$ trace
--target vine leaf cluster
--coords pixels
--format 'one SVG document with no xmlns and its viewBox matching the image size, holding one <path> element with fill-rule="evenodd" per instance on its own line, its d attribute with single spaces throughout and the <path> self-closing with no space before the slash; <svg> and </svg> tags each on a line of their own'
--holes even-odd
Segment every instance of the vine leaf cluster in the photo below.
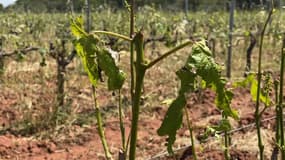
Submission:
<svg viewBox="0 0 285 160">
<path fill-rule="evenodd" d="M 84 28 L 83 22 L 81 18 L 77 18 L 77 19 L 71 22 L 71 27 L 72 33 L 76 36 L 76 40 L 74 42 L 75 47 L 83 63 L 84 67 L 88 74 L 90 81 L 94 87 L 96 86 L 99 79 L 100 79 L 99 72 L 99 68 L 103 70 L 108 78 L 108 90 L 114 90 L 121 89 L 126 77 L 124 72 L 118 68 L 109 50 L 103 45 L 98 36 L 92 34 L 88 34 L 84 31 L 83 26 Z"/>
<path fill-rule="evenodd" d="M 176 139 L 176 134 L 177 130 L 181 127 L 183 116 L 183 109 L 186 104 L 186 99 L 185 94 L 188 92 L 194 92 L 198 77 L 203 80 L 204 86 L 211 89 L 216 92 L 215 104 L 222 112 L 223 116 L 230 117 L 235 119 L 239 119 L 237 111 L 232 109 L 230 106 L 231 101 L 233 97 L 233 93 L 225 88 L 226 80 L 221 76 L 222 67 L 215 62 L 210 50 L 206 45 L 205 41 L 201 41 L 194 44 L 192 48 L 192 53 L 188 58 L 186 64 L 179 70 L 176 73 L 181 82 L 179 93 L 177 98 L 173 101 L 168 110 L 161 126 L 158 130 L 158 135 L 163 136 L 168 135 L 168 142 L 167 149 L 168 147 L 168 152 L 173 153 L 172 146 Z M 224 127 L 214 127 L 218 129 L 226 127 Z M 224 126 L 224 122 L 220 124 Z"/>
</svg>

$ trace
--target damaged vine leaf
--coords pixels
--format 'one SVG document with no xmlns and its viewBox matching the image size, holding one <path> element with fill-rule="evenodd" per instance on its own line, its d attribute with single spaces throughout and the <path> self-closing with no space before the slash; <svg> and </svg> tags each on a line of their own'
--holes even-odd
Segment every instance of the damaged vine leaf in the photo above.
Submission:
<svg viewBox="0 0 285 160">
<path fill-rule="evenodd" d="M 206 142 L 207 138 L 211 136 L 214 136 L 218 138 L 220 137 L 220 134 L 226 131 L 229 132 L 232 128 L 232 127 L 228 119 L 223 118 L 219 123 L 218 125 L 211 126 L 207 127 L 206 131 L 201 136 L 199 139 L 201 142 Z"/>
<path fill-rule="evenodd" d="M 103 49 L 101 51 L 97 53 L 98 59 L 98 64 L 103 71 L 104 71 L 108 78 L 108 89 L 111 90 L 121 89 L 126 76 L 124 72 L 119 69 L 116 65 L 115 61 L 112 56 L 110 52 L 109 51 L 111 50 Z"/>
<path fill-rule="evenodd" d="M 222 78 L 221 73 L 222 67 L 215 62 L 209 49 L 206 45 L 204 40 L 195 43 L 192 48 L 192 53 L 188 58 L 186 64 L 179 70 L 176 73 L 181 82 L 181 84 L 178 96 L 172 103 L 169 108 L 161 125 L 157 132 L 161 136 L 168 135 L 168 141 L 167 148 L 169 153 L 173 153 L 172 146 L 176 139 L 176 134 L 177 130 L 181 127 L 183 116 L 183 109 L 186 104 L 186 99 L 185 94 L 188 92 L 194 92 L 197 81 L 199 77 L 203 82 L 207 88 L 211 88 L 216 94 L 215 103 L 219 110 L 220 109 L 223 115 L 227 117 L 231 117 L 238 120 L 238 113 L 230 107 L 231 100 L 233 96 L 233 93 L 225 88 L 226 80 Z"/>
<path fill-rule="evenodd" d="M 257 98 L 257 93 L 258 83 L 255 74 L 252 73 L 248 75 L 247 78 L 242 81 L 234 83 L 234 87 L 248 87 L 246 86 L 250 85 L 250 93 L 253 101 L 256 102 Z M 260 89 L 263 91 L 261 91 L 259 97 L 260 95 L 260 101 L 266 105 L 264 106 L 270 106 L 271 102 L 272 103 L 269 95 L 269 91 L 273 86 L 273 82 L 270 81 L 272 81 L 271 77 L 272 76 L 268 77 L 270 75 L 266 75 L 265 80 L 264 87 Z"/>
<path fill-rule="evenodd" d="M 116 65 L 115 61 L 112 56 L 109 50 L 105 48 L 105 47 L 102 42 L 101 43 L 99 37 L 93 34 L 92 35 L 85 32 L 83 28 L 83 22 L 81 18 L 77 18 L 76 20 L 72 20 L 71 23 L 71 28 L 73 35 L 77 38 L 74 42 L 75 48 L 83 63 L 85 71 L 88 73 L 88 76 L 93 86 L 96 86 L 99 78 L 99 74 L 98 70 L 99 66 L 105 73 L 108 78 L 108 89 L 110 90 L 114 90 L 122 88 L 122 86 L 125 80 L 125 73 L 119 69 Z"/>
</svg>

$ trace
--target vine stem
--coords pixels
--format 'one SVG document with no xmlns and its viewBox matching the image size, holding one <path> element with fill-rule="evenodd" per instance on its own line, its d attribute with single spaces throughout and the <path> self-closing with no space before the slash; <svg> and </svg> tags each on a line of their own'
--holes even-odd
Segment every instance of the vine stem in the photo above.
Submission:
<svg viewBox="0 0 285 160">
<path fill-rule="evenodd" d="M 96 89 L 94 85 L 92 85 L 92 92 L 94 104 L 94 106 L 97 122 L 97 128 L 100 139 L 103 146 L 104 151 L 105 155 L 105 158 L 108 160 L 113 160 L 113 159 L 109 151 L 108 145 L 106 139 L 104 132 L 102 118 L 100 108 L 99 108 L 97 100 Z M 85 28 L 88 34 L 90 31 L 91 25 L 90 8 L 90 0 L 87 0 L 85 1 L 86 5 L 86 20 L 87 22 Z"/>
<path fill-rule="evenodd" d="M 257 129 L 258 142 L 259 152 L 260 160 L 263 160 L 264 158 L 264 146 L 262 142 L 261 132 L 260 125 L 260 119 L 262 115 L 259 112 L 260 99 L 261 85 L 261 79 L 262 75 L 261 72 L 262 56 L 263 42 L 265 31 L 273 13 L 273 8 L 272 8 L 269 13 L 263 28 L 261 33 L 260 40 L 259 52 L 258 61 L 258 71 L 257 76 L 258 80 L 256 104 L 255 109 L 255 122 Z"/>
<path fill-rule="evenodd" d="M 228 130 L 224 131 L 224 142 L 225 146 L 224 155 L 226 160 L 230 160 L 229 148 L 229 144 L 230 142 L 229 141 L 230 139 L 228 131 L 226 131 Z M 228 119 L 227 116 L 222 117 L 227 120 Z"/>
<path fill-rule="evenodd" d="M 229 144 L 229 139 L 227 131 L 225 131 L 224 134 L 225 134 L 224 139 L 225 137 L 225 146 L 224 155 L 226 160 L 230 160 L 229 151 L 228 146 L 229 148 L 228 142 Z"/>
<path fill-rule="evenodd" d="M 279 124 L 280 136 L 281 154 L 282 160 L 285 160 L 285 152 L 284 137 L 284 133 L 283 110 L 283 92 L 284 76 L 284 72 L 285 54 L 285 37 L 284 37 L 282 45 L 281 56 L 280 74 L 279 94 L 279 98 L 278 109 L 279 114 L 277 115 L 279 120 Z"/>
<path fill-rule="evenodd" d="M 129 159 L 130 160 L 134 160 L 135 158 L 136 147 L 137 131 L 137 127 L 139 112 L 139 106 L 135 106 L 135 101 L 134 97 L 135 97 L 134 89 L 135 83 L 134 75 L 135 77 L 134 68 L 134 41 L 130 42 L 130 63 L 131 81 L 130 92 L 131 96 L 132 108 L 132 121 L 131 132 L 128 138 L 126 151 L 127 150 L 129 149 L 129 140 L 130 142 Z M 129 10 L 130 14 L 130 31 L 129 35 L 131 39 L 133 38 L 134 30 L 134 0 L 130 0 L 130 5 L 126 4 Z M 135 96 L 139 96 L 140 98 L 140 94 L 138 93 L 139 87 L 137 90 L 137 95 Z M 134 120 L 134 119 L 137 119 L 135 123 Z M 125 1 L 126 3 L 128 2 L 126 1 Z M 136 100 L 139 101 L 139 100 L 140 99 Z M 137 126 L 132 126 L 135 125 Z"/>
<path fill-rule="evenodd" d="M 134 99 L 133 101 L 134 95 L 134 88 L 135 84 L 134 73 L 134 45 L 132 41 L 130 44 L 130 63 L 131 79 L 131 85 L 130 89 L 131 93 L 131 97 L 132 103 L 134 103 Z M 130 3 L 129 9 L 130 9 L 130 38 L 132 38 L 134 34 L 134 2 L 135 4 L 134 0 L 131 0 Z"/>
<path fill-rule="evenodd" d="M 131 128 L 130 147 L 129 160 L 135 160 L 136 152 L 137 133 L 138 127 L 140 101 L 142 90 L 143 82 L 146 70 L 147 69 L 145 64 L 144 61 L 143 42 L 143 37 L 142 33 L 138 32 L 134 38 L 134 42 L 136 50 L 136 62 L 135 66 L 136 72 L 135 76 L 136 78 L 135 91 L 133 99 L 132 110 L 132 119 Z"/>
<path fill-rule="evenodd" d="M 278 90 L 279 82 L 278 80 L 274 80 L 274 84 L 275 98 L 275 105 L 276 103 L 275 110 L 276 115 L 275 120 L 276 125 L 275 134 L 275 142 L 276 140 L 275 144 L 271 158 L 272 160 L 277 159 L 278 154 L 279 150 L 280 142 L 280 118 L 278 117 L 280 117 L 279 113 L 280 115 L 279 108 L 280 108 L 278 104 L 279 104 L 279 100 L 278 97 L 279 99 L 278 95 L 279 97 Z"/>
<path fill-rule="evenodd" d="M 134 0 L 130 0 L 130 37 L 132 40 L 130 44 L 130 59 L 131 81 L 131 87 L 130 87 L 132 106 L 132 120 L 130 137 L 130 141 L 129 160 L 135 160 L 136 153 L 137 133 L 138 127 L 140 98 L 141 98 L 143 82 L 146 70 L 176 51 L 192 43 L 192 41 L 178 46 L 163 55 L 148 65 L 145 64 L 144 57 L 143 45 L 144 43 L 143 38 L 143 34 L 140 32 L 136 34 L 134 38 L 132 38 L 134 34 Z M 134 47 L 136 50 L 136 63 L 134 63 Z"/>
<path fill-rule="evenodd" d="M 191 143 L 192 147 L 191 145 L 192 151 L 192 152 L 194 160 L 197 160 L 197 157 L 195 149 L 195 144 L 194 140 L 193 127 L 192 127 L 188 112 L 187 113 L 187 109 L 184 107 L 185 114 L 186 116 L 187 126 L 190 133 L 191 141 Z"/>
<path fill-rule="evenodd" d="M 112 157 L 109 151 L 109 149 L 107 144 L 106 139 L 103 128 L 103 124 L 102 120 L 101 113 L 100 109 L 98 105 L 96 93 L 96 90 L 94 86 L 92 86 L 92 91 L 94 103 L 94 107 L 96 115 L 97 123 L 97 128 L 101 141 L 102 144 L 104 149 L 105 155 L 105 156 L 107 159 L 108 160 L 112 160 Z"/>
<path fill-rule="evenodd" d="M 121 94 L 121 90 L 119 90 L 118 93 L 119 113 L 120 129 L 121 133 L 122 145 L 123 155 L 125 159 L 126 156 L 126 146 L 125 129 L 123 121 L 123 116 L 122 105 Z"/>
<path fill-rule="evenodd" d="M 193 43 L 193 41 L 189 41 L 180 45 L 169 51 L 151 63 L 147 64 L 146 63 L 144 59 L 143 34 L 140 32 L 138 32 L 133 39 L 133 43 L 135 47 L 136 51 L 136 55 L 135 72 L 134 77 L 135 75 L 135 91 L 132 100 L 132 121 L 131 128 L 130 145 L 129 160 L 135 160 L 136 149 L 137 135 L 138 126 L 140 101 L 141 98 L 142 88 L 146 71 L 153 66 L 163 59 L 188 45 Z"/>
<path fill-rule="evenodd" d="M 111 36 L 125 40 L 130 42 L 133 40 L 131 38 L 127 37 L 127 36 L 112 32 L 106 31 L 92 31 L 91 34 L 102 34 Z"/>
</svg>

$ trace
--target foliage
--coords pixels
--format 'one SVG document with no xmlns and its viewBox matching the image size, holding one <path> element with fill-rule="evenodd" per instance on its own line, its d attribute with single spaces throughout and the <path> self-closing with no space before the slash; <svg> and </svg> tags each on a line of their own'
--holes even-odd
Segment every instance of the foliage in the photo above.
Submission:
<svg viewBox="0 0 285 160">
<path fill-rule="evenodd" d="M 222 111 L 223 115 L 237 119 L 238 117 L 236 112 L 230 108 L 230 102 L 233 97 L 232 93 L 226 89 L 226 80 L 222 78 L 222 67 L 216 63 L 211 54 L 204 41 L 195 44 L 185 66 L 175 73 L 181 81 L 181 86 L 178 97 L 171 104 L 161 128 L 157 131 L 161 135 L 169 135 L 168 148 L 169 152 L 175 140 L 176 131 L 181 127 L 183 116 L 183 109 L 186 104 L 185 94 L 194 91 L 197 84 L 197 79 L 203 79 L 203 87 L 208 87 L 217 93 L 215 101 L 218 108 Z M 179 12 L 176 16 L 165 12 L 155 12 L 154 8 L 148 7 L 142 7 L 139 12 L 142 13 L 136 16 L 137 28 L 143 26 L 146 31 L 156 30 L 157 36 L 169 35 L 168 39 L 178 38 L 182 41 L 190 36 L 197 37 L 205 37 L 211 34 L 214 39 L 221 39 L 221 44 L 226 44 L 227 22 L 226 20 L 227 12 L 216 12 L 210 15 L 205 12 L 199 12 L 189 15 L 186 20 L 183 14 Z M 68 24 L 64 21 L 68 21 L 67 16 L 60 14 L 0 14 L 1 21 L 0 23 L 3 29 L 0 33 L 1 42 L 3 39 L 3 48 L 18 48 L 27 46 L 33 44 L 47 46 L 50 40 L 58 39 L 71 39 L 68 32 L 64 29 Z M 112 39 L 108 36 L 104 36 L 100 37 L 95 34 L 88 34 L 84 31 L 82 20 L 78 19 L 71 22 L 73 35 L 77 38 L 74 41 L 75 46 L 90 80 L 95 87 L 98 83 L 99 73 L 99 66 L 108 78 L 108 89 L 113 90 L 120 89 L 124 83 L 125 75 L 118 67 L 104 43 L 115 41 L 115 45 L 119 46 L 126 44 L 116 38 Z M 93 23 L 96 30 L 109 30 L 120 33 L 127 34 L 129 27 L 127 24 L 128 18 L 124 12 L 119 11 L 114 14 L 112 9 L 107 9 L 103 11 L 96 11 L 93 17 Z M 265 15 L 253 12 L 238 13 L 236 29 L 234 34 L 247 33 L 250 28 L 258 28 Z M 211 133 L 218 133 L 231 130 L 230 122 L 224 117 L 219 125 L 210 127 Z M 241 84 L 246 85 L 251 85 L 251 94 L 256 97 L 256 89 L 257 83 L 254 76 L 250 76 Z M 284 25 L 280 22 L 273 21 L 271 30 L 268 30 L 268 36 L 272 35 L 284 30 Z M 270 102 L 266 89 L 260 95 L 261 99 L 267 106 Z M 179 36 L 175 37 L 177 32 L 179 32 Z M 207 19 L 203 18 L 208 15 Z M 153 13 L 156 13 L 152 18 Z M 25 36 L 25 41 L 22 40 Z M 148 37 L 148 35 L 143 36 Z"/>
<path fill-rule="evenodd" d="M 257 98 L 257 82 L 256 75 L 254 74 L 249 74 L 246 79 L 240 82 L 237 82 L 233 85 L 236 87 L 246 87 L 250 86 L 250 92 L 252 99 L 252 100 L 256 102 Z M 270 88 L 273 88 L 273 84 L 270 80 L 270 78 L 267 74 L 266 76 L 268 76 L 264 78 L 266 78 L 263 86 L 261 89 L 263 90 L 260 93 L 260 101 L 266 105 L 264 106 L 270 106 L 271 102 L 271 100 L 269 96 L 269 92 Z"/>
<path fill-rule="evenodd" d="M 74 42 L 75 47 L 79 56 L 80 56 L 83 63 L 85 69 L 89 76 L 89 78 L 93 86 L 95 87 L 99 78 L 99 67 L 105 72 L 108 77 L 108 88 L 109 90 L 113 90 L 120 89 L 122 86 L 125 80 L 125 74 L 116 66 L 115 61 L 112 56 L 110 52 L 102 45 L 99 39 L 100 38 L 95 35 L 90 35 L 86 33 L 83 29 L 83 24 L 82 20 L 79 18 L 74 21 L 71 22 L 71 28 L 72 32 L 77 39 Z"/>
<path fill-rule="evenodd" d="M 29 11 L 38 13 L 41 12 L 62 12 L 68 10 L 67 4 L 73 3 L 74 10 L 78 12 L 82 11 L 84 8 L 84 0 L 41 0 L 42 1 L 36 0 L 17 0 L 15 4 L 9 7 L 9 9 L 16 10 L 21 10 L 26 12 Z M 200 8 L 207 9 L 215 10 L 219 10 L 225 8 L 228 2 L 227 0 L 192 0 L 188 2 L 189 4 L 189 9 L 195 11 Z M 184 10 L 186 1 L 184 0 L 137 0 L 136 2 L 138 6 L 150 5 L 161 6 L 165 8 L 169 8 L 179 10 Z M 124 0 L 107 0 L 109 1 L 101 0 L 90 0 L 93 8 L 97 8 L 99 7 L 106 6 L 120 8 L 124 7 Z M 236 1 L 237 7 L 242 8 L 247 8 L 247 9 L 251 8 L 255 5 L 259 5 L 261 1 L 259 0 L 254 0 L 250 1 L 246 0 L 240 0 Z M 263 5 L 267 4 L 265 0 L 264 0 Z M 279 2 L 276 0 L 278 3 L 275 3 L 279 5 Z"/>
<path fill-rule="evenodd" d="M 176 132 L 180 127 L 182 123 L 183 116 L 182 111 L 186 104 L 186 99 L 185 94 L 188 92 L 193 92 L 195 89 L 195 84 L 198 77 L 200 77 L 204 82 L 206 87 L 208 87 L 217 93 L 216 97 L 215 102 L 217 106 L 222 112 L 223 115 L 238 119 L 238 113 L 230 107 L 230 103 L 233 95 L 230 91 L 225 89 L 226 80 L 222 78 L 221 73 L 221 67 L 214 60 L 208 47 L 206 46 L 205 41 L 200 41 L 193 46 L 191 55 L 189 56 L 185 65 L 178 71 L 176 73 L 181 82 L 181 84 L 178 97 L 176 98 L 170 106 L 166 114 L 163 122 L 161 126 L 158 130 L 158 134 L 161 136 L 168 135 L 168 151 L 173 154 L 172 147 L 175 140 Z"/>
<path fill-rule="evenodd" d="M 4 9 L 3 3 L 2 5 L 0 2 L 0 11 L 1 13 Z"/>
<path fill-rule="evenodd" d="M 210 15 L 203 11 L 193 14 L 189 14 L 187 19 L 185 19 L 185 14 L 178 12 L 175 14 L 170 14 L 164 11 L 158 12 L 152 17 L 152 13 L 154 12 L 154 8 L 148 7 L 143 7 L 137 12 L 139 12 L 136 18 L 137 29 L 143 26 L 143 27 L 148 34 L 154 29 L 156 33 L 155 37 L 161 37 L 165 36 L 171 40 L 183 40 L 189 37 L 212 37 L 218 42 L 217 46 L 222 46 L 227 43 L 227 38 L 226 36 L 228 28 L 227 23 L 227 12 L 215 12 Z M 54 36 L 61 38 L 66 29 L 60 29 L 69 26 L 69 17 L 65 14 L 25 14 L 5 13 L 0 15 L 0 26 L 1 24 L 0 36 L 3 41 L 3 50 L 8 46 L 14 48 L 19 48 L 18 44 L 22 46 L 38 45 L 49 46 L 48 41 L 54 41 Z M 112 9 L 107 9 L 103 11 L 96 10 L 92 16 L 92 28 L 95 30 L 107 30 L 127 35 L 129 29 L 127 13 L 118 10 L 115 15 Z M 259 12 L 237 12 L 235 28 L 233 35 L 242 35 L 249 32 L 258 33 L 258 29 L 265 15 L 259 14 Z M 285 24 L 280 21 L 272 21 L 272 24 L 267 33 L 270 36 L 280 37 L 280 33 L 282 33 L 285 28 Z M 106 37 L 101 37 L 105 42 L 114 41 L 114 48 L 125 49 L 126 47 L 125 43 L 121 40 L 113 39 Z M 280 17 L 280 20 L 284 19 L 284 15 L 281 15 L 279 12 L 274 15 Z M 176 31 L 180 33 L 176 38 Z M 150 37 L 147 33 L 145 37 Z M 207 19 L 203 18 L 207 15 Z"/>
</svg>

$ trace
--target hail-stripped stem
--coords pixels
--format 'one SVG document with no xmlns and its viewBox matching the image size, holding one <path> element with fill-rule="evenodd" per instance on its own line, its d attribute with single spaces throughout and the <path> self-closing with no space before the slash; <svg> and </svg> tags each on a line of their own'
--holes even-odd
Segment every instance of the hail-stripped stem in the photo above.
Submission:
<svg viewBox="0 0 285 160">
<path fill-rule="evenodd" d="M 255 121 L 257 129 L 258 140 L 259 154 L 260 160 L 263 160 L 264 158 L 264 146 L 262 142 L 261 131 L 260 125 L 260 121 L 261 115 L 259 110 L 260 110 L 259 106 L 260 104 L 260 100 L 261 84 L 262 72 L 261 74 L 262 69 L 261 68 L 262 61 L 262 56 L 263 42 L 265 31 L 273 13 L 273 6 L 272 4 L 272 8 L 269 13 L 263 28 L 261 33 L 260 40 L 259 52 L 258 61 L 258 72 L 257 77 L 258 81 L 257 88 L 257 93 L 255 111 Z M 273 5 L 273 0 L 272 3 Z"/>
</svg>

